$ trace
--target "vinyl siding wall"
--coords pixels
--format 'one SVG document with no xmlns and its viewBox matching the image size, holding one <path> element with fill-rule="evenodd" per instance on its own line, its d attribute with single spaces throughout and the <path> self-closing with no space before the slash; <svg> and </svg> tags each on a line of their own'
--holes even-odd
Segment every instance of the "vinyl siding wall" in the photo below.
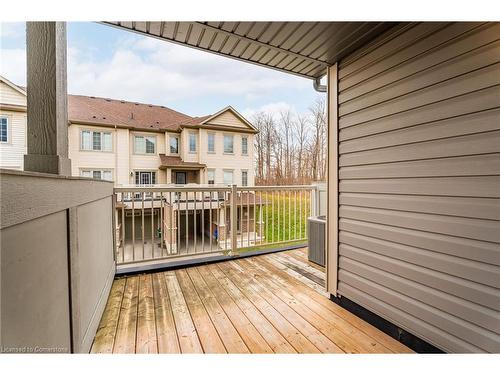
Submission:
<svg viewBox="0 0 500 375">
<path fill-rule="evenodd" d="M 0 168 L 23 170 L 24 164 L 24 155 L 27 151 L 26 134 L 26 112 L 21 112 L 5 110 L 0 110 L 0 116 L 6 116 L 8 119 L 8 142 L 0 142 Z M 0 82 L 0 103 L 10 105 L 26 106 L 26 96 L 22 94 L 3 82 Z"/>
<path fill-rule="evenodd" d="M 398 26 L 341 61 L 338 68 L 339 246 L 338 293 L 374 312 L 423 339 L 448 352 L 500 352 L 500 23 L 421 23 Z"/>
</svg>

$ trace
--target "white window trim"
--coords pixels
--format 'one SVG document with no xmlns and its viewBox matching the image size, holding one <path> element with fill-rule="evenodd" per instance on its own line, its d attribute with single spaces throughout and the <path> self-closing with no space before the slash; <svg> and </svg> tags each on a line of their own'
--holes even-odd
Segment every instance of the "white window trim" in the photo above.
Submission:
<svg viewBox="0 0 500 375">
<path fill-rule="evenodd" d="M 146 169 L 142 168 L 144 169 L 133 169 L 133 184 L 137 184 L 136 183 L 135 177 L 137 172 L 144 172 L 151 173 L 151 172 L 155 173 L 155 185 L 158 184 L 159 174 L 157 169 Z"/>
<path fill-rule="evenodd" d="M 232 174 L 232 181 L 231 181 L 230 185 L 234 184 L 234 169 L 223 169 L 223 184 L 225 185 L 229 185 L 227 182 L 226 184 L 225 177 L 225 173 L 227 172 L 231 172 Z"/>
<path fill-rule="evenodd" d="M 187 146 L 189 155 L 190 154 L 196 154 L 198 150 L 198 140 L 197 133 L 195 132 L 189 132 L 188 135 L 188 144 Z M 193 151 L 191 150 L 191 146 L 190 139 L 192 135 L 195 137 L 195 150 Z"/>
<path fill-rule="evenodd" d="M 158 139 L 157 135 L 153 135 L 146 133 L 132 133 L 132 150 L 134 155 L 149 156 L 157 156 L 158 146 Z M 136 151 L 135 143 L 135 139 L 136 137 L 140 137 L 147 138 L 145 137 L 155 138 L 154 151 L 154 153 L 145 153 L 147 152 L 141 153 Z"/>
<path fill-rule="evenodd" d="M 233 155 L 235 154 L 234 139 L 234 134 L 225 133 L 223 137 L 223 153 L 226 155 Z M 233 151 L 231 152 L 226 152 L 225 147 L 225 139 L 226 135 L 228 137 L 232 137 L 232 146 Z"/>
<path fill-rule="evenodd" d="M 0 144 L 5 144 L 3 145 L 11 144 L 12 139 L 11 135 L 12 121 L 12 116 L 10 115 L 0 115 L 0 118 L 5 118 L 7 121 L 7 140 L 5 141 L 0 141 Z"/>
<path fill-rule="evenodd" d="M 241 186 L 249 186 L 249 176 L 248 169 L 242 169 L 241 172 Z M 243 175 L 245 171 L 246 173 L 246 177 L 247 179 L 246 184 L 243 184 Z"/>
<path fill-rule="evenodd" d="M 207 170 L 207 184 L 209 184 L 209 172 L 213 172 L 213 176 L 214 186 L 216 183 L 216 169 L 214 168 L 210 168 L 208 169 Z"/>
<path fill-rule="evenodd" d="M 109 181 L 115 181 L 114 170 L 113 168 L 102 168 L 94 167 L 96 168 L 90 167 L 85 167 L 83 168 L 79 168 L 79 173 L 80 177 L 84 177 L 83 174 L 84 171 L 89 171 L 93 176 L 93 172 L 96 171 L 100 171 L 101 173 L 101 177 L 103 174 L 103 172 L 111 172 L 111 180 L 106 180 L 102 179 L 100 180 Z M 89 177 L 92 178 L 94 177 Z"/>
<path fill-rule="evenodd" d="M 94 152 L 109 153 L 113 153 L 115 145 L 113 144 L 115 143 L 114 136 L 114 132 L 112 131 L 107 131 L 102 129 L 88 128 L 80 128 L 79 131 L 79 151 L 84 152 Z M 102 134 L 106 133 L 111 135 L 111 150 L 94 150 L 93 147 L 93 133 L 96 133 L 94 132 L 98 132 Z M 91 133 L 91 143 L 92 149 L 84 149 L 82 146 L 82 134 L 85 130 Z M 101 137 L 101 149 L 102 147 L 102 135 Z"/>
<path fill-rule="evenodd" d="M 214 132 L 207 132 L 207 153 L 210 154 L 216 154 L 216 133 Z M 209 139 L 210 135 L 213 135 L 214 141 L 213 143 L 214 147 L 213 151 L 210 151 L 209 148 Z"/>
<path fill-rule="evenodd" d="M 244 156 L 248 156 L 249 154 L 249 137 L 247 136 L 242 136 L 241 139 L 241 155 Z M 246 139 L 247 151 L 245 154 L 243 151 L 243 139 Z"/>
<path fill-rule="evenodd" d="M 168 147 L 169 155 L 179 155 L 180 153 L 180 136 L 178 135 L 169 135 L 168 138 Z M 170 145 L 170 139 L 172 138 L 176 138 L 177 140 L 177 153 L 175 153 L 171 152 Z"/>
</svg>

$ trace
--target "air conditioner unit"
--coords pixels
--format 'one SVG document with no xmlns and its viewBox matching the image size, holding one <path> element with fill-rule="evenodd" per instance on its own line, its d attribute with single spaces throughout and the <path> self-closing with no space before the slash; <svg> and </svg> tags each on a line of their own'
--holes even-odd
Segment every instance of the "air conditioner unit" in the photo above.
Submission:
<svg viewBox="0 0 500 375">
<path fill-rule="evenodd" d="M 326 215 L 310 217 L 308 219 L 308 232 L 309 236 L 308 241 L 308 260 L 324 267 L 326 255 L 325 254 L 325 241 L 326 219 Z"/>
</svg>

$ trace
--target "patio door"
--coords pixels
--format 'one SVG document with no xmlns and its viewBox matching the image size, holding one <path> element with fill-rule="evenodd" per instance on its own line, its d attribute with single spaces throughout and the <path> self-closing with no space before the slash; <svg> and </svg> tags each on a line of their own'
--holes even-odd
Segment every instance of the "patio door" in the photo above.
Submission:
<svg viewBox="0 0 500 375">
<path fill-rule="evenodd" d="M 150 171 L 136 171 L 135 174 L 135 181 L 136 185 L 152 185 L 156 183 L 156 172 Z"/>
<path fill-rule="evenodd" d="M 176 184 L 182 185 L 186 184 L 187 176 L 186 177 L 186 172 L 176 172 Z"/>
</svg>

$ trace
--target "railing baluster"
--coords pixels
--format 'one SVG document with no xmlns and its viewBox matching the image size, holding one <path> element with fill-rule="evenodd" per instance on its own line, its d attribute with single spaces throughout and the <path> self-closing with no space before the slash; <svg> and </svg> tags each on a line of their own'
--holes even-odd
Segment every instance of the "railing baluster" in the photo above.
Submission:
<svg viewBox="0 0 500 375">
<path fill-rule="evenodd" d="M 289 215 L 288 224 L 289 222 L 288 238 L 289 242 L 291 239 L 291 218 L 292 220 L 291 211 L 292 204 L 291 201 L 291 191 L 288 191 L 288 211 Z"/>
<path fill-rule="evenodd" d="M 201 193 L 201 232 L 202 248 L 202 252 L 205 252 L 204 243 L 204 231 L 205 227 L 204 222 L 204 199 L 205 195 L 203 191 Z"/>
<path fill-rule="evenodd" d="M 180 243 L 181 239 L 180 232 L 180 224 L 181 220 L 180 213 L 181 210 L 180 205 L 180 194 L 176 196 L 177 206 L 177 212 L 176 231 L 176 235 L 177 239 L 176 246 L 176 254 L 180 254 Z"/>
<path fill-rule="evenodd" d="M 250 203 L 249 205 L 250 199 L 250 190 L 248 190 L 247 193 L 247 214 L 246 212 L 247 218 L 247 247 L 250 247 L 250 225 Z"/>
<path fill-rule="evenodd" d="M 154 193 L 152 193 L 151 196 L 151 239 L 151 246 L 152 256 L 153 260 L 155 257 L 155 253 L 154 255 L 155 250 L 155 246 L 154 227 Z"/>
<path fill-rule="evenodd" d="M 189 238 L 188 234 L 189 232 L 188 213 L 188 201 L 189 201 L 188 197 L 188 193 L 186 193 L 185 208 L 185 214 L 186 232 L 186 251 L 188 255 L 189 253 L 189 246 L 188 248 Z"/>
<path fill-rule="evenodd" d="M 274 230 L 275 226 L 274 215 L 275 193 L 273 189 L 272 191 L 272 226 L 271 228 L 272 232 L 272 238 L 271 243 L 274 243 Z"/>
<path fill-rule="evenodd" d="M 121 199 L 122 205 L 121 212 L 122 222 L 121 220 L 122 238 L 122 262 L 125 262 L 125 201 L 124 203 L 125 198 L 125 194 L 122 193 L 121 195 Z"/>
<path fill-rule="evenodd" d="M 302 190 L 300 190 L 299 193 L 299 205 L 300 211 L 299 218 L 300 222 L 299 226 L 300 232 L 300 239 L 302 239 Z"/>
<path fill-rule="evenodd" d="M 163 248 L 164 244 L 164 236 L 165 226 L 164 219 L 165 221 L 164 215 L 164 211 L 165 207 L 163 197 L 163 192 L 160 192 L 160 202 L 159 215 L 158 215 L 160 223 L 159 225 L 160 233 L 160 247 L 161 257 L 165 257 Z"/>
<path fill-rule="evenodd" d="M 294 193 L 294 240 L 297 240 L 297 190 L 295 190 Z"/>
<path fill-rule="evenodd" d="M 209 206 L 209 234 L 210 248 L 210 252 L 212 252 L 212 243 L 213 239 L 212 234 L 212 191 L 210 191 Z"/>
<path fill-rule="evenodd" d="M 197 226 L 196 218 L 197 202 L 197 193 L 195 190 L 194 194 L 194 198 L 193 217 L 193 229 L 194 237 L 193 235 L 194 249 L 194 253 L 197 253 L 197 230 L 196 232 Z"/>
<path fill-rule="evenodd" d="M 135 192 L 133 192 L 132 195 L 132 256 L 134 262 L 135 260 L 135 206 Z"/>
<path fill-rule="evenodd" d="M 255 191 L 254 190 L 253 197 L 253 231 L 252 231 L 254 238 L 254 246 L 258 245 L 257 244 L 257 233 L 256 228 L 257 230 L 256 221 L 256 210 L 257 206 L 256 199 L 257 192 Z"/>
</svg>

